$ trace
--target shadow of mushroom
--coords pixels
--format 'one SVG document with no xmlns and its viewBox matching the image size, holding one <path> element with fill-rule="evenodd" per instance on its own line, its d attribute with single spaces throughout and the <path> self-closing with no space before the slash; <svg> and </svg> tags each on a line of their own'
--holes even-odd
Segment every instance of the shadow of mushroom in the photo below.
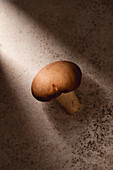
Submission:
<svg viewBox="0 0 113 170">
<path fill-rule="evenodd" d="M 83 77 L 81 85 L 77 91 L 78 95 L 83 104 L 81 110 L 73 115 L 69 115 L 61 108 L 59 104 L 55 101 L 54 100 L 48 103 L 44 103 L 43 105 L 43 109 L 46 110 L 46 114 L 49 120 L 52 124 L 54 129 L 56 129 L 59 136 L 61 136 L 66 142 L 68 146 L 72 148 L 73 157 L 72 162 L 75 162 L 72 164 L 77 164 L 78 162 L 84 165 L 84 166 L 93 164 L 93 158 L 96 162 L 98 160 L 97 164 L 97 168 L 99 168 L 99 164 L 98 163 L 102 161 L 104 166 L 104 159 L 107 159 L 108 154 L 106 148 L 108 146 L 112 148 L 112 128 L 111 130 L 112 121 L 113 105 L 110 98 L 106 96 L 106 92 L 93 81 L 89 78 L 83 75 Z M 109 156 L 110 160 L 109 158 L 108 165 L 111 159 L 112 161 L 112 153 L 110 153 Z M 84 160 L 85 157 L 85 162 Z"/>
</svg>

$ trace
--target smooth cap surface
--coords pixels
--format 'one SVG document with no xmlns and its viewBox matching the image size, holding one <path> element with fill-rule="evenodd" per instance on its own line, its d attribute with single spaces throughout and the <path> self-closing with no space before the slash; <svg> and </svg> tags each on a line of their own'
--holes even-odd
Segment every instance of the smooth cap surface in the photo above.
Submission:
<svg viewBox="0 0 113 170">
<path fill-rule="evenodd" d="M 71 62 L 67 61 L 58 61 L 47 65 L 38 72 L 33 80 L 31 88 L 32 93 L 35 98 L 40 101 L 49 101 L 54 98 L 59 96 L 62 93 L 66 93 L 75 90 L 80 84 L 81 80 L 81 76 L 82 76 L 80 68 L 75 64 Z"/>
</svg>

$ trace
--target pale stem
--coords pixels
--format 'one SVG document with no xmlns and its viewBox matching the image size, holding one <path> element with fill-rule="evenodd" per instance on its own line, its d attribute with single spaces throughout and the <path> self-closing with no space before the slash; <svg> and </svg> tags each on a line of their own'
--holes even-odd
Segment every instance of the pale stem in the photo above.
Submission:
<svg viewBox="0 0 113 170">
<path fill-rule="evenodd" d="M 67 93 L 62 93 L 61 95 L 56 98 L 55 98 L 58 103 L 63 107 L 66 112 L 70 114 L 74 114 L 76 112 L 81 108 L 81 104 L 75 92 L 76 91 L 72 91 Z"/>
</svg>

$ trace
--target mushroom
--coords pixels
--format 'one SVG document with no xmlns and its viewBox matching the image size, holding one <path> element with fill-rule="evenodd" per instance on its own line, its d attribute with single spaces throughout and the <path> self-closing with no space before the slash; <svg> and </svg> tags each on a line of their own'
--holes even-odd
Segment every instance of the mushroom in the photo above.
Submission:
<svg viewBox="0 0 113 170">
<path fill-rule="evenodd" d="M 76 90 L 79 86 L 81 81 L 81 78 L 82 74 L 80 69 L 75 63 L 68 61 L 57 61 L 47 65 L 38 72 L 34 78 L 32 83 L 31 90 L 34 97 L 38 100 L 44 102 L 50 101 L 53 99 L 54 99 L 59 103 L 60 103 L 67 113 L 72 114 L 73 114 L 79 110 L 81 106 L 81 104 L 75 92 L 75 88 Z"/>
</svg>

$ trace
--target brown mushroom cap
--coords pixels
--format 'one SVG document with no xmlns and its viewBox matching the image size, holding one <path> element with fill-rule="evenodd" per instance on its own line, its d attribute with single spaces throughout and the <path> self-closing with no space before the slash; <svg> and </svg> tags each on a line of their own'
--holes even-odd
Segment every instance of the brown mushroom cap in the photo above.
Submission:
<svg viewBox="0 0 113 170">
<path fill-rule="evenodd" d="M 66 93 L 75 90 L 80 84 L 81 80 L 81 76 L 82 76 L 80 68 L 75 64 L 71 62 L 67 61 L 58 61 L 47 65 L 38 72 L 33 80 L 31 88 L 32 93 L 35 98 L 40 101 L 49 101 L 54 98 L 58 97 L 61 93 Z"/>
</svg>

